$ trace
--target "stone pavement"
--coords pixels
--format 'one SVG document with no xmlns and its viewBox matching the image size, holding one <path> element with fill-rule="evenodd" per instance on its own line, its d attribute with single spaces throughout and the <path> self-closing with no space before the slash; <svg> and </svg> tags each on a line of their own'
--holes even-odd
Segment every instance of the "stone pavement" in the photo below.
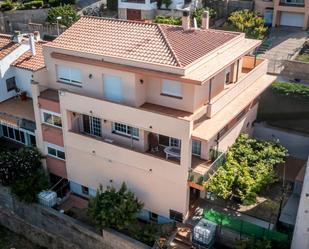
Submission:
<svg viewBox="0 0 309 249">
<path fill-rule="evenodd" d="M 271 46 L 269 50 L 265 54 L 260 57 L 269 59 L 268 72 L 274 74 L 280 74 L 283 69 L 283 65 L 284 61 L 293 57 L 293 55 L 299 51 L 309 35 L 307 31 L 304 31 L 299 28 L 291 27 L 277 27 L 272 29 L 269 36 L 269 40 L 271 40 Z"/>
</svg>

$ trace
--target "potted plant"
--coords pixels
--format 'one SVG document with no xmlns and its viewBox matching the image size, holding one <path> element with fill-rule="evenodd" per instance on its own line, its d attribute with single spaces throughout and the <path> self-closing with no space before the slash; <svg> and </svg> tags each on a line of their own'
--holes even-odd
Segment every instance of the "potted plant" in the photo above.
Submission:
<svg viewBox="0 0 309 249">
<path fill-rule="evenodd" d="M 27 99 L 27 92 L 26 91 L 22 91 L 20 94 L 20 97 L 21 101 L 26 101 Z"/>
</svg>

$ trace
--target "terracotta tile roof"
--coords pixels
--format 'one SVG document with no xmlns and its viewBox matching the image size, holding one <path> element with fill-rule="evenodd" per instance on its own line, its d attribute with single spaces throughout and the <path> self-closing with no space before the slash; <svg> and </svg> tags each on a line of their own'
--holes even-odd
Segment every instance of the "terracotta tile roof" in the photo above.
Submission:
<svg viewBox="0 0 309 249">
<path fill-rule="evenodd" d="M 180 26 L 165 25 L 115 19 L 110 19 L 94 17 L 83 17 L 52 42 L 47 44 L 47 46 L 95 54 L 104 56 L 108 56 L 156 64 L 178 67 L 184 67 L 224 44 L 239 35 L 241 33 L 209 30 L 194 30 L 184 31 Z"/>
<path fill-rule="evenodd" d="M 41 69 L 45 67 L 44 57 L 43 56 L 42 49 L 42 45 L 46 43 L 45 41 L 35 42 L 36 54 L 37 55 L 33 56 L 31 51 L 29 50 L 23 54 L 11 64 L 13 66 L 24 69 L 32 71 L 36 71 Z"/>
<path fill-rule="evenodd" d="M 17 43 L 15 43 L 12 41 L 12 37 L 9 35 L 0 34 L 0 59 L 2 59 L 9 54 L 18 47 L 21 45 Z"/>
</svg>

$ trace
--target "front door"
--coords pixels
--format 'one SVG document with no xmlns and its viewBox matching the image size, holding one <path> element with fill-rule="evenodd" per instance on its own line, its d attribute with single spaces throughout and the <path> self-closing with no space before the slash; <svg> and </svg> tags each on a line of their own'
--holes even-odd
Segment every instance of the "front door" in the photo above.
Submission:
<svg viewBox="0 0 309 249">
<path fill-rule="evenodd" d="M 141 10 L 133 9 L 127 9 L 127 20 L 141 20 Z"/>
</svg>

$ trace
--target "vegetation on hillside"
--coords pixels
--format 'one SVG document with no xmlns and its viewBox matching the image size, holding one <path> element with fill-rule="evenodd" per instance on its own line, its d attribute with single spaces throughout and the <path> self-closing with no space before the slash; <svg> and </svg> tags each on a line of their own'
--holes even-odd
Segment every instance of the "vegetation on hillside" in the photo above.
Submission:
<svg viewBox="0 0 309 249">
<path fill-rule="evenodd" d="M 299 83 L 297 83 L 281 82 L 277 81 L 272 84 L 272 90 L 276 93 L 294 98 L 306 100 L 309 100 L 309 86 Z"/>
<path fill-rule="evenodd" d="M 298 61 L 305 62 L 309 62 L 309 41 L 306 41 L 304 45 L 296 59 Z"/>
<path fill-rule="evenodd" d="M 264 20 L 263 18 L 259 13 L 248 10 L 240 10 L 232 13 L 229 17 L 227 22 L 225 23 L 224 28 L 225 29 L 233 31 L 244 32 L 248 38 L 263 39 L 265 36 L 268 29 L 264 24 Z"/>
<path fill-rule="evenodd" d="M 67 4 L 67 5 L 60 6 L 51 8 L 49 9 L 48 14 L 47 21 L 53 23 L 57 23 L 57 17 L 61 17 L 61 20 L 58 20 L 59 24 L 67 27 L 71 26 L 74 22 L 78 20 L 80 16 L 78 15 L 76 11 L 72 5 Z"/>
<path fill-rule="evenodd" d="M 226 162 L 212 175 L 208 181 L 204 183 L 204 187 L 209 191 L 224 199 L 228 199 L 234 196 L 240 199 L 243 204 L 247 205 L 255 203 L 257 195 L 262 189 L 264 187 L 273 183 L 276 179 L 274 169 L 274 165 L 284 162 L 287 155 L 287 150 L 277 142 L 260 141 L 249 137 L 247 136 L 249 135 L 241 134 L 233 146 L 228 151 L 226 157 Z"/>
</svg>

